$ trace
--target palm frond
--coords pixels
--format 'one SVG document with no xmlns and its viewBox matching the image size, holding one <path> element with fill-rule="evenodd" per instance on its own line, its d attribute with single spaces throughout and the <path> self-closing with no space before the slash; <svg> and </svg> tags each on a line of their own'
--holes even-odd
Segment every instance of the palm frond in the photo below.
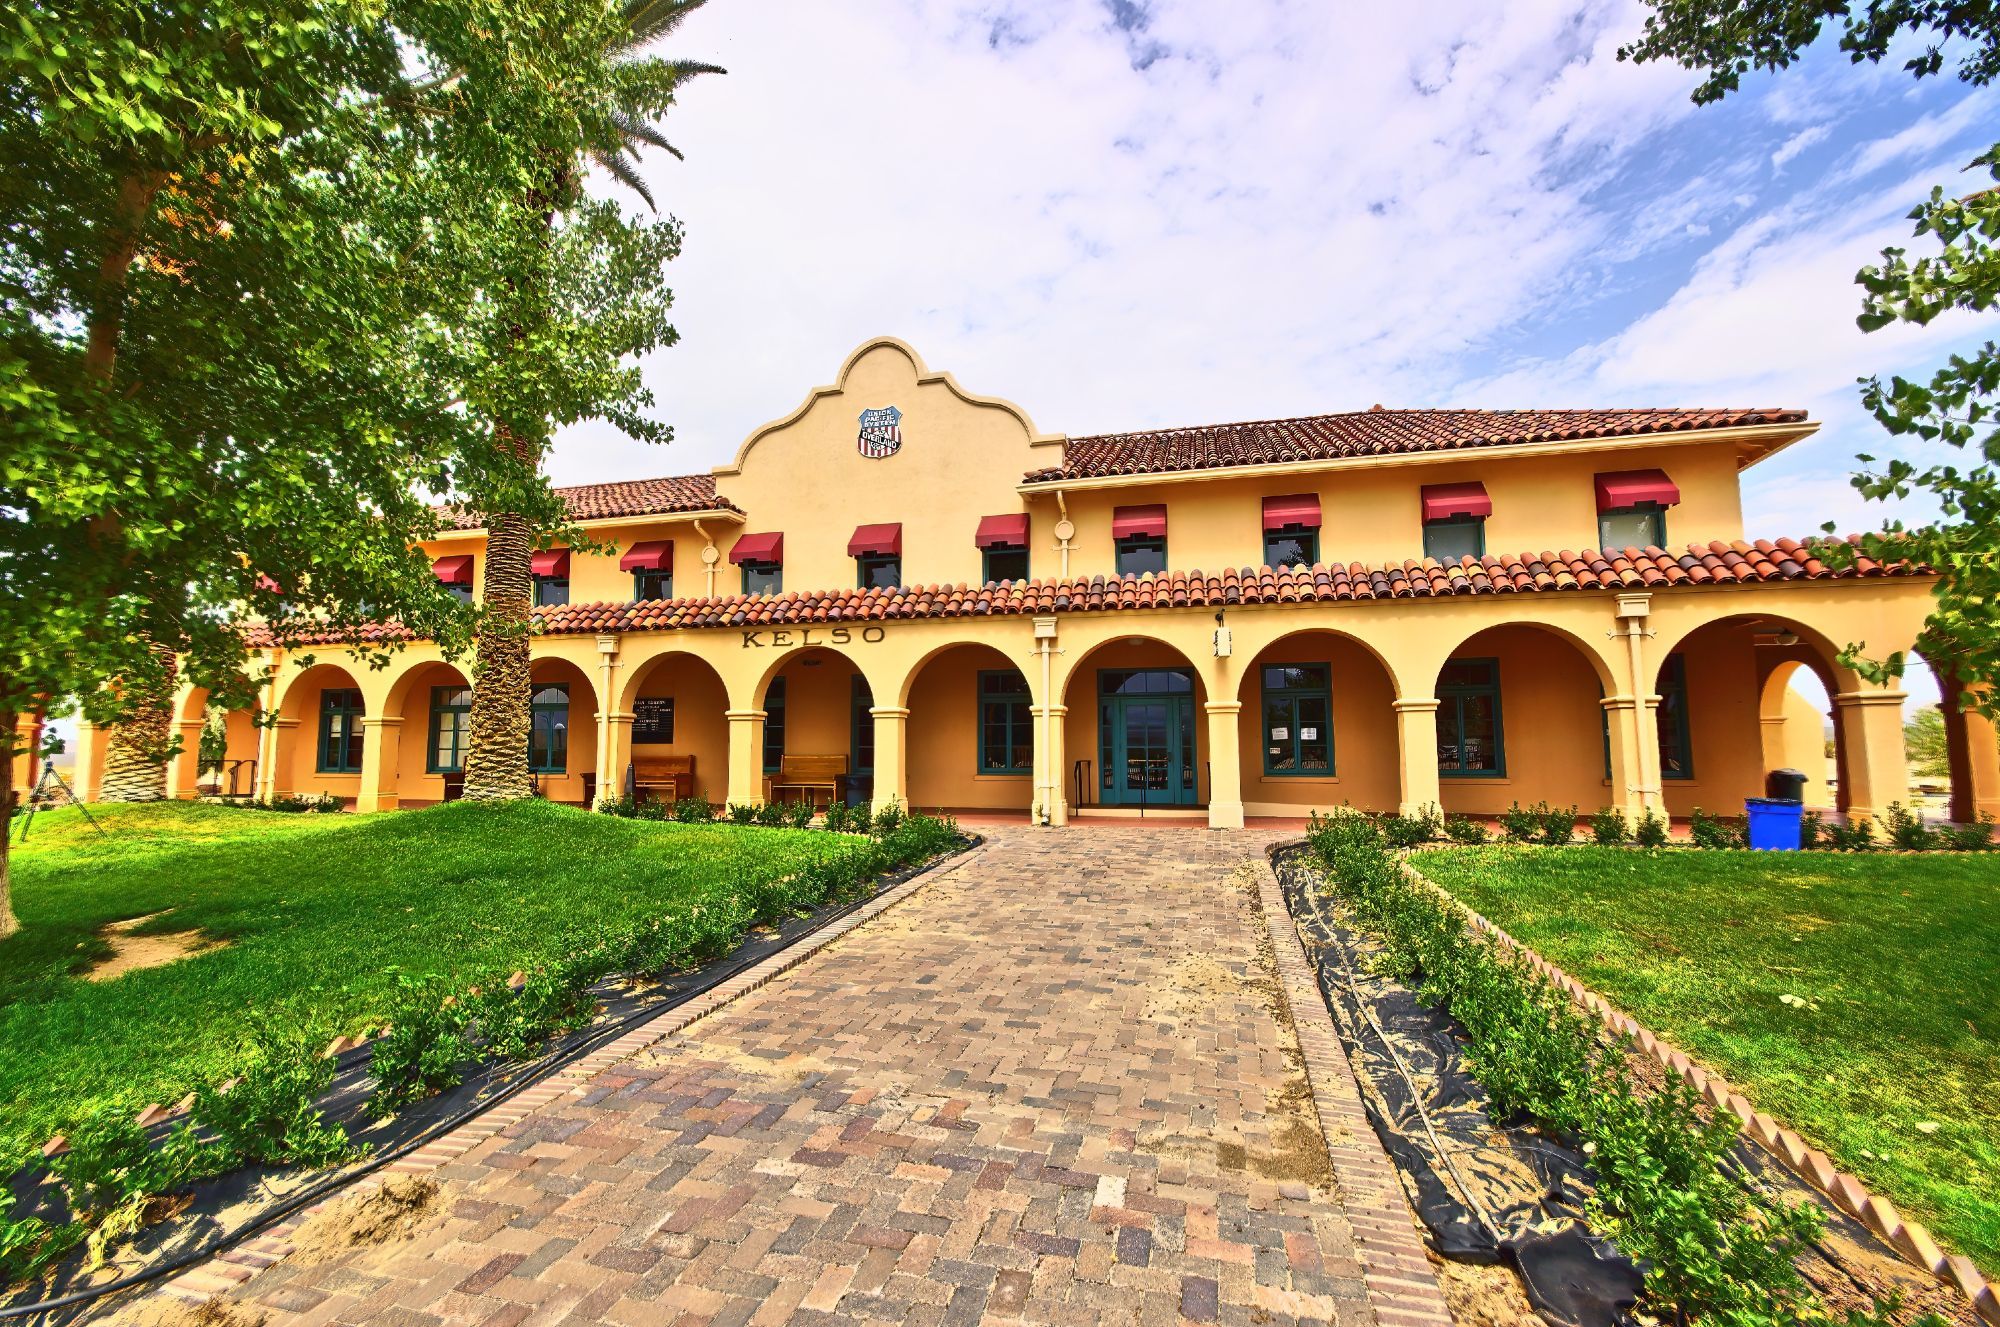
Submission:
<svg viewBox="0 0 2000 1327">
<path fill-rule="evenodd" d="M 651 211 L 658 212 L 656 200 L 635 167 L 634 162 L 622 151 L 592 153 L 592 160 L 615 179 L 639 195 Z"/>
<path fill-rule="evenodd" d="M 646 45 L 665 37 L 675 31 L 690 13 L 702 6 L 707 0 L 625 0 L 626 31 L 630 34 L 625 49 L 631 49 Z"/>
<path fill-rule="evenodd" d="M 635 143 L 660 148 L 680 157 L 680 155 L 652 122 L 638 115 L 627 112 L 621 112 L 613 116 L 613 122 L 625 148 L 636 153 Z"/>
</svg>

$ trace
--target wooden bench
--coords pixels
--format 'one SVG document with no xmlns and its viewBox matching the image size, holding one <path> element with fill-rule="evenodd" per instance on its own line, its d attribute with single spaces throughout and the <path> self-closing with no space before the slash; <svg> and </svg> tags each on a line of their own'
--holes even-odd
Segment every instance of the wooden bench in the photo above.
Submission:
<svg viewBox="0 0 2000 1327">
<path fill-rule="evenodd" d="M 636 800 L 644 800 L 650 793 L 670 804 L 693 795 L 693 781 L 695 770 L 695 757 L 691 754 L 635 759 L 631 767 L 632 794 Z"/>
<path fill-rule="evenodd" d="M 782 757 L 779 771 L 772 777 L 771 794 L 773 801 L 782 801 L 786 792 L 801 793 L 817 807 L 819 793 L 824 793 L 829 804 L 845 797 L 847 777 L 847 757 L 838 755 L 795 755 L 788 753 Z"/>
</svg>

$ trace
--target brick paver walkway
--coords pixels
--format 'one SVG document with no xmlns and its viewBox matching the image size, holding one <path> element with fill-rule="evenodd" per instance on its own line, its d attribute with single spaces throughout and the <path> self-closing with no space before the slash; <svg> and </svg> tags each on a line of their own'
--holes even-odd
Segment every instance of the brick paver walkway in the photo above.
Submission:
<svg viewBox="0 0 2000 1327">
<path fill-rule="evenodd" d="M 997 829 L 980 855 L 783 976 L 550 1103 L 441 1169 L 445 1215 L 409 1238 L 316 1265 L 276 1264 L 240 1290 L 280 1324 L 694 1324 L 895 1322 L 1204 1323 L 1373 1322 L 1347 1217 L 1333 1188 L 1245 861 L 1261 851 L 1263 835 L 1095 826 L 1066 832 Z"/>
</svg>

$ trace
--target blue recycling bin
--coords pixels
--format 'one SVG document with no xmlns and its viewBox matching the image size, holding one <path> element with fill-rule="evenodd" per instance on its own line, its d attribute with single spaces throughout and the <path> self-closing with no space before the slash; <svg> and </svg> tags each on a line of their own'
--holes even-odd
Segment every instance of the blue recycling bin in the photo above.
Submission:
<svg viewBox="0 0 2000 1327">
<path fill-rule="evenodd" d="M 1748 847 L 1757 850 L 1797 851 L 1801 849 L 1803 802 L 1763 798 L 1746 799 Z"/>
</svg>

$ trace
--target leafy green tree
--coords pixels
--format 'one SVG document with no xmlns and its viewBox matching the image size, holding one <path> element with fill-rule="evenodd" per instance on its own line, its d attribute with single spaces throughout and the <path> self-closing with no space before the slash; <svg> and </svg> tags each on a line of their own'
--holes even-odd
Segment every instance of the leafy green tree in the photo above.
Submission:
<svg viewBox="0 0 2000 1327">
<path fill-rule="evenodd" d="M 663 265 L 679 251 L 680 229 L 672 222 L 645 224 L 584 191 L 587 170 L 594 165 L 639 194 L 650 209 L 655 201 L 634 166 L 645 146 L 679 155 L 653 124 L 687 79 L 722 70 L 700 62 L 640 56 L 643 50 L 671 34 L 704 0 L 626 0 L 608 11 L 613 21 L 577 36 L 594 41 L 621 77 L 595 89 L 597 100 L 584 108 L 582 131 L 571 155 L 550 158 L 525 193 L 529 243 L 544 246 L 545 271 L 510 293 L 508 317 L 498 325 L 497 358 L 517 369 L 508 382 L 529 387 L 500 404 L 500 431 L 515 469 L 467 491 L 471 504 L 482 513 L 487 534 L 463 795 L 472 800 L 525 798 L 534 792 L 529 757 L 532 602 L 531 554 L 540 541 L 554 536 L 583 547 L 580 531 L 542 529 L 511 495 L 539 490 L 541 461 L 554 428 L 595 413 L 642 439 L 665 442 L 670 432 L 641 413 L 650 400 L 623 354 L 673 343 Z M 581 254 L 575 241 L 579 234 L 589 239 Z M 606 265 L 617 279 L 602 279 Z"/>
<path fill-rule="evenodd" d="M 1939 504 L 1942 520 L 1915 528 L 1894 520 L 1861 540 L 1859 551 L 1878 559 L 1907 559 L 1933 566 L 1941 574 L 1928 632 L 1951 643 L 1960 680 L 1972 690 L 1966 703 L 2000 714 L 2000 614 L 2000 352 L 1990 340 L 1969 355 L 1953 355 L 1925 381 L 1874 377 L 1862 381 L 1862 401 L 1889 434 L 1932 445 L 1918 461 L 1864 455 L 1853 485 L 1869 499 L 1884 500 L 1927 491 Z M 1705 76 L 1692 95 L 1697 104 L 1715 103 L 1737 89 L 1744 73 L 1788 68 L 1831 26 L 1853 65 L 1874 64 L 1907 51 L 1903 70 L 1917 80 L 1950 74 L 1966 84 L 1983 87 L 2000 75 L 2000 6 L 1965 0 L 1873 0 L 1860 6 L 1841 0 L 1648 0 L 1652 10 L 1640 40 L 1620 51 L 1620 59 L 1672 60 Z M 1929 250 L 1915 258 L 1898 246 L 1856 276 L 1864 291 L 1859 326 L 1871 332 L 1894 323 L 1928 324 L 1946 312 L 1985 313 L 2000 299 L 2000 191 L 1984 183 L 1955 197 L 1938 187 L 1910 213 L 1915 235 Z M 1906 658 L 1900 653 L 1872 661 L 1849 649 L 1854 664 L 1878 682 L 1900 675 Z M 2000 143 L 1967 165 L 1987 181 L 2000 178 Z M 1850 559 L 1856 550 L 1839 544 L 1828 555 Z"/>
<path fill-rule="evenodd" d="M 1939 705 L 1929 705 L 1920 708 L 1907 718 L 1905 725 L 1906 756 L 1911 773 L 1915 776 L 1929 778 L 1947 778 L 1950 774 L 1946 725 Z"/>
<path fill-rule="evenodd" d="M 130 718 L 170 691 L 169 660 L 220 704 L 252 704 L 261 678 L 246 658 L 243 609 L 268 617 L 278 637 L 392 615 L 420 636 L 465 641 L 472 617 L 439 590 L 413 545 L 438 527 L 429 496 L 504 474 L 515 509 L 552 525 L 560 507 L 535 476 L 522 476 L 497 420 L 628 410 L 635 394 L 609 363 L 628 325 L 585 329 L 557 362 L 518 386 L 519 361 L 492 353 L 516 292 L 543 283 L 570 299 L 659 255 L 603 246 L 598 214 L 561 228 L 553 280 L 549 239 L 528 222 L 522 186 L 600 130 L 603 90 L 627 79 L 597 38 L 623 16 L 599 0 L 75 0 L 0 0 L 0 603 L 0 744 L 16 742 L 14 715 L 51 711 L 72 696 L 99 723 Z M 15 929 L 0 832 L 0 936 Z M 554 394 L 563 410 L 519 410 Z"/>
</svg>

